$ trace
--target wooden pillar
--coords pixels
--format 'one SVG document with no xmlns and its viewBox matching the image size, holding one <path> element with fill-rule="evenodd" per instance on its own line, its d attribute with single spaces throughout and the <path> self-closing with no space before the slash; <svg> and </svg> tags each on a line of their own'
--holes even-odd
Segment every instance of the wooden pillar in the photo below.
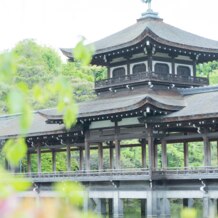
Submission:
<svg viewBox="0 0 218 218">
<path fill-rule="evenodd" d="M 156 168 L 157 170 L 158 166 L 158 144 L 154 144 L 153 147 L 154 145 L 154 168 Z"/>
<path fill-rule="evenodd" d="M 116 169 L 120 169 L 120 141 L 116 139 L 115 142 L 115 167 Z"/>
<path fill-rule="evenodd" d="M 113 77 L 112 76 L 111 74 L 110 76 L 110 68 L 111 67 L 107 66 L 107 77 L 108 79 Z"/>
<path fill-rule="evenodd" d="M 217 167 L 218 165 L 218 140 L 217 142 Z"/>
<path fill-rule="evenodd" d="M 196 77 L 196 70 L 197 60 L 193 60 L 193 77 Z"/>
<path fill-rule="evenodd" d="M 118 124 L 116 120 L 115 125 L 115 142 L 114 140 L 115 146 L 115 167 L 116 169 L 120 169 L 120 141 L 118 139 L 118 135 L 119 133 Z"/>
<path fill-rule="evenodd" d="M 113 152 L 113 143 L 111 140 L 110 145 L 109 151 L 110 161 L 110 169 L 113 169 L 113 161 L 114 157 Z"/>
<path fill-rule="evenodd" d="M 38 173 L 42 172 L 41 171 L 41 149 L 39 144 L 36 149 L 37 151 L 37 159 L 38 169 Z"/>
<path fill-rule="evenodd" d="M 10 170 L 9 164 L 6 158 L 5 159 L 5 168 L 6 170 Z"/>
<path fill-rule="evenodd" d="M 204 196 L 203 199 L 203 218 L 209 218 L 210 216 L 210 200 L 208 196 Z"/>
<path fill-rule="evenodd" d="M 113 214 L 113 199 L 110 199 L 109 197 L 108 202 L 108 212 L 110 218 Z"/>
<path fill-rule="evenodd" d="M 99 143 L 98 146 L 98 169 L 101 170 L 103 169 L 103 147 L 102 143 Z"/>
<path fill-rule="evenodd" d="M 79 170 L 83 170 L 83 150 L 81 147 L 79 150 Z"/>
<path fill-rule="evenodd" d="M 189 157 L 188 152 L 189 154 L 188 149 L 188 142 L 184 142 L 183 147 L 184 145 L 184 167 L 187 168 L 189 164 Z"/>
<path fill-rule="evenodd" d="M 67 171 L 71 171 L 71 155 L 70 144 L 67 144 L 67 148 L 66 146 L 67 150 Z"/>
<path fill-rule="evenodd" d="M 149 218 L 156 218 L 158 217 L 157 214 L 159 212 L 159 208 L 157 196 L 157 191 L 152 189 L 152 188 L 147 190 L 147 205 L 146 209 L 147 215 L 146 217 Z"/>
<path fill-rule="evenodd" d="M 161 140 L 162 154 L 162 168 L 165 169 L 167 168 L 167 144 L 165 140 L 163 140 L 165 139 Z"/>
<path fill-rule="evenodd" d="M 146 205 L 146 199 L 142 199 L 140 200 L 141 206 L 141 217 L 145 218 L 147 214 Z"/>
<path fill-rule="evenodd" d="M 28 151 L 27 154 L 27 170 L 29 174 L 31 171 L 31 155 Z"/>
<path fill-rule="evenodd" d="M 211 166 L 211 161 L 212 157 L 211 154 L 211 142 L 209 141 L 208 154 L 208 165 Z"/>
<path fill-rule="evenodd" d="M 89 171 L 90 169 L 90 145 L 88 141 L 89 139 L 89 131 L 88 129 L 85 133 L 85 167 L 86 171 Z"/>
<path fill-rule="evenodd" d="M 141 148 L 142 160 L 142 168 L 146 168 L 146 143 L 145 139 L 143 139 L 141 144 Z"/>
<path fill-rule="evenodd" d="M 147 134 L 148 149 L 149 157 L 149 174 L 151 178 L 152 176 L 152 172 L 154 168 L 154 145 L 153 134 L 152 130 L 153 131 L 151 127 L 147 127 L 149 128 L 146 128 Z"/>
<path fill-rule="evenodd" d="M 160 199 L 160 205 L 158 205 L 160 208 L 160 217 L 166 218 L 170 218 L 171 217 L 170 204 L 169 198 L 168 200 L 166 197 L 162 197 L 164 198 Z"/>
<path fill-rule="evenodd" d="M 127 58 L 127 75 L 130 75 L 131 71 L 130 73 L 130 64 L 129 60 L 131 59 Z"/>
<path fill-rule="evenodd" d="M 55 172 L 56 172 L 56 151 L 53 150 L 52 153 L 52 171 Z"/>
<path fill-rule="evenodd" d="M 204 165 L 207 166 L 211 166 L 211 147 L 207 134 L 204 134 L 203 138 L 204 144 Z"/>
<path fill-rule="evenodd" d="M 175 67 L 175 57 L 172 57 L 172 66 L 171 64 L 172 70 L 172 75 L 175 75 L 176 74 Z"/>
<path fill-rule="evenodd" d="M 116 191 L 114 191 L 113 198 L 113 217 L 123 217 L 123 201 L 120 197 L 119 195 L 119 191 L 114 192 Z"/>
<path fill-rule="evenodd" d="M 152 58 L 153 60 L 152 55 L 149 51 L 148 56 L 148 70 L 149 74 L 151 72 L 153 72 L 152 65 Z"/>
</svg>

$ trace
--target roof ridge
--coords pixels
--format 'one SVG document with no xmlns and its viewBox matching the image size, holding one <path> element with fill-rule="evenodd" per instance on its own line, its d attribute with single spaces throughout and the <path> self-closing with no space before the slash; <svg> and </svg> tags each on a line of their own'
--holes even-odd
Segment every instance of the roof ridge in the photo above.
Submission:
<svg viewBox="0 0 218 218">
<path fill-rule="evenodd" d="M 214 92 L 218 92 L 218 85 L 212 85 L 208 86 L 201 87 L 183 88 L 178 88 L 178 90 L 180 93 L 181 94 L 185 96 L 186 95 L 190 95 L 203 93 Z"/>
</svg>

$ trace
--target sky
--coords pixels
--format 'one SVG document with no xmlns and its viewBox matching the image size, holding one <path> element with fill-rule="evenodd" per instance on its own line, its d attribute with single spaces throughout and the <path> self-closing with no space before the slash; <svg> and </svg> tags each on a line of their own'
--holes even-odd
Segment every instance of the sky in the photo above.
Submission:
<svg viewBox="0 0 218 218">
<path fill-rule="evenodd" d="M 123 29 L 135 23 L 137 19 L 141 17 L 141 13 L 146 12 L 147 6 L 140 0 L 0 0 L 0 51 L 12 48 L 17 42 L 28 38 L 35 39 L 38 43 L 52 47 L 56 49 L 63 48 L 72 48 L 82 35 L 87 39 L 87 42 L 92 42 Z M 158 12 L 160 17 L 167 23 L 190 32 L 213 39 L 218 40 L 218 0 L 152 0 L 152 9 L 156 12 Z"/>
</svg>

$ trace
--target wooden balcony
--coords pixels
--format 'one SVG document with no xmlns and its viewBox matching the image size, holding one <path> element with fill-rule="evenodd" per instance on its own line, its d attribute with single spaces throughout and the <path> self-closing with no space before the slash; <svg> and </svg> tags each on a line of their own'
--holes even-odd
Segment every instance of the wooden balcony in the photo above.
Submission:
<svg viewBox="0 0 218 218">
<path fill-rule="evenodd" d="M 184 77 L 177 75 L 170 74 L 164 75 L 159 73 L 151 72 L 143 72 L 133 75 L 127 75 L 123 77 L 110 78 L 108 79 L 97 81 L 95 83 L 95 89 L 96 91 L 102 89 L 112 88 L 123 87 L 127 85 L 129 85 L 133 86 L 142 84 L 150 82 L 152 82 L 155 84 L 163 84 L 168 85 L 175 84 L 175 86 L 182 87 L 190 87 L 192 86 L 197 87 L 202 86 L 209 85 L 209 81 L 208 78 L 198 77 L 194 77 L 190 76 L 188 77 Z"/>
</svg>

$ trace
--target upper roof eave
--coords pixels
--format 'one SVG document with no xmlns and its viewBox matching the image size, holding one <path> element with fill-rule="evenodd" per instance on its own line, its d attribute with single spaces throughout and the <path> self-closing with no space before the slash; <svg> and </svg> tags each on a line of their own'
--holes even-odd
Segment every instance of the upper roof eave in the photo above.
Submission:
<svg viewBox="0 0 218 218">
<path fill-rule="evenodd" d="M 149 38 L 155 42 L 160 44 L 163 46 L 167 46 L 179 49 L 183 49 L 195 52 L 200 52 L 209 53 L 218 54 L 218 47 L 217 49 L 201 47 L 184 44 L 177 43 L 175 42 L 169 41 L 160 37 L 153 32 L 148 27 L 147 29 L 137 37 L 131 41 L 130 41 L 126 43 L 110 47 L 102 49 L 96 50 L 95 54 L 93 55 L 98 55 L 103 54 L 114 51 L 127 48 L 132 46 L 136 46 L 136 45 L 141 43 L 144 44 L 143 40 L 147 38 Z"/>
<path fill-rule="evenodd" d="M 73 57 L 72 53 L 72 49 L 66 48 L 60 48 L 60 49 L 63 54 L 64 55 L 70 59 L 74 58 Z"/>
<path fill-rule="evenodd" d="M 163 46 L 167 46 L 179 49 L 182 49 L 198 53 L 207 53 L 218 54 L 218 41 L 217 44 L 217 48 L 203 47 L 198 46 L 194 46 L 190 44 L 184 44 L 167 40 L 159 36 L 148 27 L 146 27 L 142 33 L 133 39 L 127 42 L 120 44 L 100 49 L 97 49 L 94 54 L 94 55 L 98 55 L 105 54 L 110 52 L 119 50 L 127 48 L 133 46 L 137 46 L 135 45 L 142 43 L 144 46 L 144 39 L 149 38 L 155 42 L 160 44 Z M 72 59 L 73 57 L 72 49 L 62 48 L 61 49 L 62 53 L 69 58 Z"/>
</svg>

